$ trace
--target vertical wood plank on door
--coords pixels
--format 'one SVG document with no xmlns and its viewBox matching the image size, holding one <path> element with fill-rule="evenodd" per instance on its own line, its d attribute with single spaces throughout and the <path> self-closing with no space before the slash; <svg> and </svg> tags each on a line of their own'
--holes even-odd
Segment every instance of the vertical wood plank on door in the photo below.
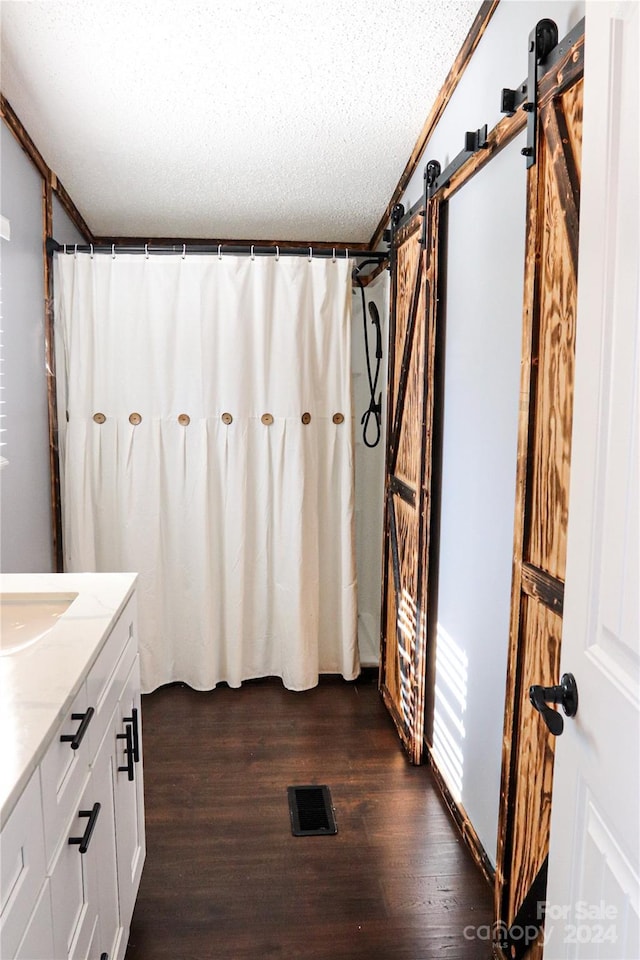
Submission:
<svg viewBox="0 0 640 960">
<path fill-rule="evenodd" d="M 532 711 L 530 721 L 522 726 L 515 771 L 516 780 L 520 783 L 535 784 L 535 789 L 517 791 L 515 799 L 513 848 L 514 858 L 509 897 L 509 918 L 511 922 L 539 871 L 548 852 L 553 766 L 555 739 L 549 732 L 540 715 L 533 711 L 528 701 L 529 686 L 537 682 L 549 687 L 557 681 L 559 667 L 562 618 L 531 598 L 522 596 L 522 629 L 525 645 L 522 654 L 522 681 L 520 690 L 521 710 L 525 716 Z"/>
<path fill-rule="evenodd" d="M 416 313 L 413 329 L 412 361 L 408 374 L 402 421 L 402 428 L 397 441 L 397 456 L 394 474 L 417 491 L 421 481 L 422 411 L 424 388 L 424 356 L 425 344 L 423 320 L 425 309 L 425 284 L 421 282 L 415 307 Z M 422 254 L 419 235 L 415 234 L 406 244 L 408 259 L 413 260 L 417 268 Z M 402 313 L 408 316 L 413 307 L 413 288 L 409 288 L 409 300 L 403 306 Z M 415 270 L 412 276 L 415 282 Z"/>
<path fill-rule="evenodd" d="M 556 578 L 564 580 L 568 510 L 576 319 L 577 281 L 567 228 L 563 215 L 564 198 L 559 191 L 553 160 L 560 162 L 562 158 L 551 156 L 544 141 L 539 153 L 540 175 L 544 193 L 545 221 L 540 236 L 540 285 L 538 354 L 532 358 L 538 369 L 538 396 L 531 455 L 531 506 L 529 544 L 525 551 L 525 559 Z"/>
</svg>

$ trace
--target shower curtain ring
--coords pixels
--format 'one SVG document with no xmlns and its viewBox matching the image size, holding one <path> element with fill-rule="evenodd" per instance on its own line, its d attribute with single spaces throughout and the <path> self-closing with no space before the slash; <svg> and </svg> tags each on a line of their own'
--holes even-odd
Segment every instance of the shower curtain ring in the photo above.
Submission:
<svg viewBox="0 0 640 960">
<path fill-rule="evenodd" d="M 77 259 L 77 248 L 78 244 L 76 243 L 74 246 L 74 259 Z"/>
<path fill-rule="evenodd" d="M 63 253 L 66 255 L 67 252 L 66 247 L 67 246 L 65 242 L 63 245 Z"/>
<path fill-rule="evenodd" d="M 251 260 L 253 261 L 255 260 L 254 249 L 254 245 L 251 245 Z"/>
<path fill-rule="evenodd" d="M 309 255 L 308 259 L 310 263 L 312 261 L 313 253 L 313 251 L 311 245 L 309 248 Z"/>
<path fill-rule="evenodd" d="M 347 247 L 345 250 L 345 258 L 348 262 L 349 256 L 349 252 Z"/>
<path fill-rule="evenodd" d="M 186 244 L 183 244 L 182 260 L 186 258 Z"/>
<path fill-rule="evenodd" d="M 92 243 L 90 243 L 90 254 L 92 260 L 94 257 L 94 248 Z"/>
<path fill-rule="evenodd" d="M 218 246 L 218 259 L 221 260 L 222 260 L 222 254 L 221 250 L 222 246 L 220 243 Z"/>
<path fill-rule="evenodd" d="M 279 261 L 280 257 L 280 253 L 279 246 L 277 245 L 275 246 L 276 252 L 275 258 L 276 262 Z"/>
<path fill-rule="evenodd" d="M 148 245 L 146 242 L 144 246 L 145 251 L 145 255 L 146 259 L 149 259 L 148 246 Z"/>
<path fill-rule="evenodd" d="M 112 244 L 112 259 L 114 259 L 116 258 L 115 249 L 115 244 Z"/>
<path fill-rule="evenodd" d="M 332 253 L 332 262 L 336 263 L 336 248 L 333 248 Z"/>
</svg>

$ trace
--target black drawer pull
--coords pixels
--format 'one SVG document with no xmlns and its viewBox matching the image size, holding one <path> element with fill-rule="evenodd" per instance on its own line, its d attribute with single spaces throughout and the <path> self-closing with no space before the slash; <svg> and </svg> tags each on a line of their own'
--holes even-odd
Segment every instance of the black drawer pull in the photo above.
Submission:
<svg viewBox="0 0 640 960">
<path fill-rule="evenodd" d="M 80 720 L 82 721 L 76 733 L 74 734 L 65 734 L 60 736 L 60 742 L 69 742 L 72 750 L 77 750 L 80 745 L 95 711 L 93 707 L 89 707 L 85 713 L 72 713 L 71 720 Z"/>
<path fill-rule="evenodd" d="M 132 716 L 123 718 L 123 722 L 126 724 L 131 724 L 133 729 L 133 755 L 135 763 L 138 763 L 140 759 L 139 746 L 139 736 L 138 713 L 137 708 L 132 708 Z"/>
<path fill-rule="evenodd" d="M 87 852 L 89 845 L 97 820 L 101 807 L 101 803 L 97 802 L 93 806 L 92 810 L 86 811 L 82 810 L 78 812 L 78 817 L 89 818 L 88 824 L 82 837 L 70 837 L 67 844 L 74 845 L 79 845 L 79 851 L 81 855 Z"/>
<path fill-rule="evenodd" d="M 126 758 L 126 765 L 122 766 L 118 766 L 118 772 L 127 772 L 129 782 L 134 780 L 134 751 L 133 734 L 131 725 L 127 722 L 125 733 L 116 735 L 116 739 L 126 739 L 126 746 L 124 750 L 124 754 Z"/>
</svg>

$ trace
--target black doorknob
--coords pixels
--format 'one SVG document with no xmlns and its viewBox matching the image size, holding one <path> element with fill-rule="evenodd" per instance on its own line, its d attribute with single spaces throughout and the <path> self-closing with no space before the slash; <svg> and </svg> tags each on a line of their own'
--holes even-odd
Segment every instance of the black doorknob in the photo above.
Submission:
<svg viewBox="0 0 640 960">
<path fill-rule="evenodd" d="M 564 728 L 564 722 L 561 714 L 557 711 L 546 705 L 552 703 L 561 705 L 566 716 L 572 717 L 576 715 L 578 707 L 578 692 L 575 677 L 570 673 L 564 673 L 558 686 L 544 687 L 540 685 L 532 685 L 529 690 L 530 701 L 534 708 L 539 711 L 551 733 L 556 736 L 560 735 Z"/>
</svg>

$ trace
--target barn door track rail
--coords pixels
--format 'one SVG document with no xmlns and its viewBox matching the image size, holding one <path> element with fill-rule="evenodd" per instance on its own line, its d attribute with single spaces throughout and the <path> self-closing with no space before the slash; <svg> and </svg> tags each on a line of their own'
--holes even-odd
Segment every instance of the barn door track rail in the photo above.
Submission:
<svg viewBox="0 0 640 960">
<path fill-rule="evenodd" d="M 443 170 L 437 160 L 430 160 L 425 167 L 425 188 L 422 203 L 426 209 L 427 200 L 440 195 L 445 200 L 455 192 L 518 134 L 527 125 L 527 144 L 521 151 L 530 167 L 536 163 L 539 107 L 549 99 L 549 92 L 552 88 L 556 94 L 571 85 L 584 68 L 584 34 L 585 22 L 583 18 L 559 43 L 557 26 L 553 20 L 546 18 L 539 21 L 530 33 L 528 40 L 528 77 L 514 88 L 502 88 L 500 112 L 506 116 L 488 133 L 486 124 L 476 130 L 465 132 L 463 149 Z"/>
</svg>

